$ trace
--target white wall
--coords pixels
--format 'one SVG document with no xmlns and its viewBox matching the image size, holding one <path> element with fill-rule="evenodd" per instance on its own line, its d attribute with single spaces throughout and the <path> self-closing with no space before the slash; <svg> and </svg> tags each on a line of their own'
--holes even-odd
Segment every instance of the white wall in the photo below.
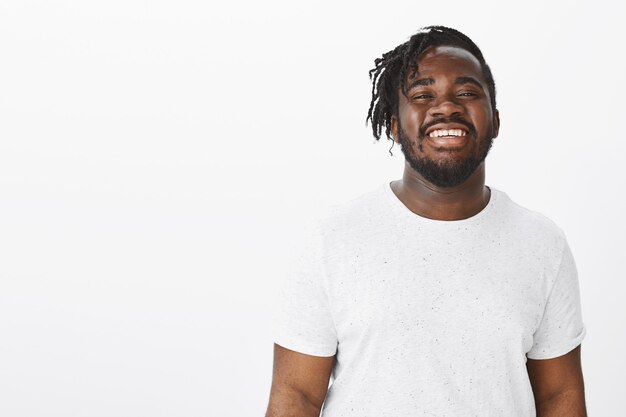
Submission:
<svg viewBox="0 0 626 417">
<path fill-rule="evenodd" d="M 623 252 L 625 245 L 624 197 L 625 131 L 623 125 L 626 65 L 623 58 L 624 6 L 615 1 L 561 2 L 455 2 L 234 2 L 119 0 L 102 2 L 7 0 L 0 3 L 0 414 L 4 416 L 264 416 L 270 389 L 273 345 L 269 321 L 274 285 L 287 266 L 298 227 L 321 207 L 356 196 L 384 182 L 401 177 L 404 157 L 396 145 L 390 158 L 388 142 L 375 143 L 364 123 L 370 97 L 369 71 L 375 58 L 407 39 L 421 26 L 441 24 L 459 28 L 477 42 L 495 73 L 502 127 L 487 162 L 487 184 L 506 191 L 516 202 L 547 215 L 565 230 L 579 267 L 584 319 L 589 331 L 582 350 L 589 413 L 600 416 L 618 416 L 622 408 L 625 334 Z"/>
</svg>

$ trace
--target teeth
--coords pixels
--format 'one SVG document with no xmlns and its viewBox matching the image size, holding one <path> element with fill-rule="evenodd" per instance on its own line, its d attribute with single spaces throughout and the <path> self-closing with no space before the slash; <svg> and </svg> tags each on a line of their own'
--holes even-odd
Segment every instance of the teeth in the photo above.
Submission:
<svg viewBox="0 0 626 417">
<path fill-rule="evenodd" d="M 466 133 L 463 130 L 459 129 L 452 129 L 448 130 L 444 129 L 438 129 L 434 131 L 433 131 L 428 135 L 431 137 L 454 136 L 465 136 Z"/>
</svg>

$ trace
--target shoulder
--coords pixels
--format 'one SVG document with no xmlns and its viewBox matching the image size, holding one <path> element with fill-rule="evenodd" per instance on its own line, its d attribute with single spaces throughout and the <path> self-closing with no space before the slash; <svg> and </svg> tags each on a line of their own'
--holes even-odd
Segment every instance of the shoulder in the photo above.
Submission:
<svg viewBox="0 0 626 417">
<path fill-rule="evenodd" d="M 541 212 L 532 209 L 521 205 L 510 198 L 508 194 L 500 190 L 495 190 L 498 196 L 498 213 L 497 217 L 502 225 L 508 230 L 524 241 L 545 249 L 550 249 L 557 252 L 561 252 L 566 242 L 566 237 L 563 229 L 553 220 Z"/>
<path fill-rule="evenodd" d="M 353 232 L 365 229 L 371 229 L 373 223 L 383 215 L 385 210 L 384 201 L 385 195 L 381 184 L 354 197 L 345 199 L 335 203 L 323 209 L 313 221 L 317 226 L 319 231 L 323 234 L 328 234 L 343 233 L 347 231 Z"/>
</svg>

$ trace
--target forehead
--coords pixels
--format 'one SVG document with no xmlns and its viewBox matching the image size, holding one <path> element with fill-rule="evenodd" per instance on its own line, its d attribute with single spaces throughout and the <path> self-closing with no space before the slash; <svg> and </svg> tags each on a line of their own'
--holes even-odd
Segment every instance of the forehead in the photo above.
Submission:
<svg viewBox="0 0 626 417">
<path fill-rule="evenodd" d="M 434 78 L 438 75 L 462 76 L 463 75 L 472 76 L 484 83 L 481 65 L 477 58 L 468 51 L 460 47 L 440 45 L 427 48 L 417 59 L 418 70 L 417 74 L 409 79 L 429 76 Z"/>
</svg>

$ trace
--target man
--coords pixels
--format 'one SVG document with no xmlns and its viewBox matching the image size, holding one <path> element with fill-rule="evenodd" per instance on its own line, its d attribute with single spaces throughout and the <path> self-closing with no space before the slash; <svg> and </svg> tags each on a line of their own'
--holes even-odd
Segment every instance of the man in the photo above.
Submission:
<svg viewBox="0 0 626 417">
<path fill-rule="evenodd" d="M 387 137 L 400 144 L 406 160 L 402 180 L 393 181 L 344 204 L 338 204 L 312 225 L 295 274 L 286 280 L 275 321 L 274 370 L 267 417 L 312 416 L 336 417 L 497 416 L 586 417 L 583 380 L 580 361 L 580 344 L 586 333 L 582 318 L 576 265 L 562 229 L 544 216 L 515 204 L 504 192 L 485 185 L 485 159 L 500 127 L 493 77 L 477 45 L 455 29 L 431 25 L 374 62 L 372 100 L 368 115 L 376 140 L 385 128 Z"/>
</svg>

